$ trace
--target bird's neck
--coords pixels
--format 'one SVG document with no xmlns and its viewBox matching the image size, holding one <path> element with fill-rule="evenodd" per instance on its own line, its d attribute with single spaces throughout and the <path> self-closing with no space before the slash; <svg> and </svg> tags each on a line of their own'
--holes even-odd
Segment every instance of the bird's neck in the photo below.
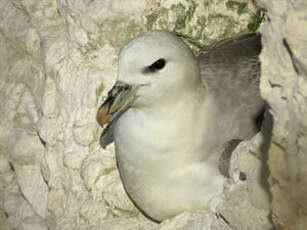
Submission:
<svg viewBox="0 0 307 230">
<path fill-rule="evenodd" d="M 131 108 L 124 113 L 117 122 L 115 128 L 115 141 L 116 157 L 121 177 L 126 190 L 135 202 L 146 212 L 158 219 L 162 216 L 167 217 L 168 213 L 172 213 L 172 209 L 175 207 L 179 209 L 193 207 L 201 208 L 219 191 L 222 189 L 223 178 L 218 171 L 216 154 L 211 154 L 206 141 L 211 134 L 207 131 L 209 108 L 207 108 L 207 101 L 204 94 L 194 92 L 183 97 L 179 96 L 172 104 L 166 103 L 162 105 L 149 108 Z M 164 212 L 165 206 L 168 211 Z"/>
<path fill-rule="evenodd" d="M 204 142 L 210 134 L 208 131 L 208 120 L 210 124 L 210 111 L 209 104 L 206 99 L 205 90 L 203 89 L 199 89 L 192 92 L 178 95 L 178 98 L 170 103 L 170 99 L 165 103 L 161 102 L 154 106 L 143 108 L 132 108 L 125 112 L 118 122 L 118 126 L 117 131 L 122 138 L 118 138 L 118 144 L 121 144 L 119 142 L 135 143 L 143 149 L 150 149 L 158 153 L 166 152 L 170 149 L 174 150 L 174 154 L 179 154 L 179 152 L 191 152 L 195 153 L 196 158 L 198 154 L 203 156 L 202 152 L 210 147 Z M 156 140 L 152 140 L 153 136 Z M 123 132 L 126 135 L 123 137 Z M 154 142 L 153 146 L 150 145 Z"/>
<path fill-rule="evenodd" d="M 157 122 L 161 122 L 161 126 L 165 122 L 169 123 L 176 120 L 176 118 L 181 118 L 177 120 L 185 120 L 187 117 L 192 115 L 197 116 L 206 105 L 206 99 L 205 90 L 203 87 L 199 87 L 193 90 L 189 90 L 174 92 L 170 95 L 164 96 L 166 97 L 161 99 L 157 102 L 147 107 L 135 108 L 135 111 L 139 112 L 143 115 L 149 117 L 153 119 Z"/>
</svg>

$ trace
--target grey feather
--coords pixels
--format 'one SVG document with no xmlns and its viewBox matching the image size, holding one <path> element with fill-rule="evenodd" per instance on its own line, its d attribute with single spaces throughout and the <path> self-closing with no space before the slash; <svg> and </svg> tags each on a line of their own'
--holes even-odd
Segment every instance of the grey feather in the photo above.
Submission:
<svg viewBox="0 0 307 230">
<path fill-rule="evenodd" d="M 256 121 L 263 111 L 264 105 L 263 101 L 260 95 L 259 87 L 260 77 L 260 68 L 259 55 L 261 51 L 261 35 L 258 33 L 249 33 L 221 41 L 200 50 L 196 56 L 199 65 L 203 83 L 207 90 L 208 95 L 214 98 L 217 107 L 219 111 L 217 113 L 219 117 L 216 117 L 215 130 L 220 137 L 221 144 L 233 139 L 248 139 L 258 131 Z M 119 117 L 118 115 L 117 119 L 113 120 L 104 130 L 100 138 L 100 145 L 104 148 L 108 145 L 113 142 L 113 132 L 115 124 Z"/>
<path fill-rule="evenodd" d="M 264 105 L 263 101 L 260 95 L 259 85 L 260 79 L 260 66 L 259 55 L 261 51 L 261 35 L 258 33 L 249 33 L 224 40 L 203 49 L 196 55 L 199 65 L 204 86 L 205 86 L 209 97 L 213 98 L 215 105 L 216 103 L 218 117 L 215 118 L 215 122 L 216 131 L 221 137 L 221 141 L 227 141 L 233 139 L 248 139 L 258 131 L 257 124 L 258 117 L 263 113 Z"/>
</svg>

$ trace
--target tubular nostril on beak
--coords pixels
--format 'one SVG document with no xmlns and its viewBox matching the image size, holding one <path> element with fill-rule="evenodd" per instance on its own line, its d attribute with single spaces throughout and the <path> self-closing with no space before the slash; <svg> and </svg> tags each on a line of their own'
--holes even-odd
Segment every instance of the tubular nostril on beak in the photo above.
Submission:
<svg viewBox="0 0 307 230">
<path fill-rule="evenodd" d="M 139 88 L 147 84 L 145 84 L 134 86 L 132 86 L 126 83 L 119 81 L 117 81 L 113 87 L 108 93 L 108 97 L 100 107 L 97 112 L 97 118 L 96 116 L 97 121 L 102 127 L 106 124 L 110 122 L 120 114 L 130 107 L 134 102 L 136 99 L 136 94 Z"/>
</svg>

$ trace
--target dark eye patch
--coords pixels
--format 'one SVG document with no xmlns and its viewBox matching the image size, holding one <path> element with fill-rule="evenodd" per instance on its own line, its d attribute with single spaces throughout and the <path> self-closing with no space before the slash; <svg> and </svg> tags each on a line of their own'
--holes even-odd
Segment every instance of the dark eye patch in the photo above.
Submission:
<svg viewBox="0 0 307 230">
<path fill-rule="evenodd" d="M 161 58 L 162 59 L 159 59 L 149 66 L 144 69 L 143 72 L 146 73 L 153 73 L 164 68 L 166 63 L 166 60 Z"/>
</svg>

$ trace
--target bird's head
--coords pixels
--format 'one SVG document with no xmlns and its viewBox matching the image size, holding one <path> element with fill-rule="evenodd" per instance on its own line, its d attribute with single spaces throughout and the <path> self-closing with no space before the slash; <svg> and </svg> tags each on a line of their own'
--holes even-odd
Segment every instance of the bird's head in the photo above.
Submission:
<svg viewBox="0 0 307 230">
<path fill-rule="evenodd" d="M 112 89 L 108 92 L 108 97 L 100 107 L 97 114 L 97 121 L 102 126 L 113 120 L 116 116 L 130 107 L 142 107 L 155 106 L 156 103 L 162 103 L 166 100 L 175 100 L 192 90 L 195 90 L 196 86 L 200 84 L 200 78 L 199 67 L 192 51 L 188 48 L 186 44 L 175 35 L 171 33 L 162 31 L 152 31 L 141 35 L 130 41 L 121 48 L 118 62 L 119 66 L 118 77 L 116 82 Z"/>
</svg>

